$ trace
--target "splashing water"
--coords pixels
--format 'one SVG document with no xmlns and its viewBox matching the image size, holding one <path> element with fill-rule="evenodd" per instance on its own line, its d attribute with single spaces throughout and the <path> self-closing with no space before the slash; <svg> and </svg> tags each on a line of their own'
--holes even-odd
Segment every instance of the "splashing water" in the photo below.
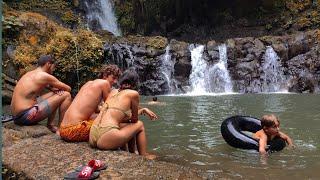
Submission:
<svg viewBox="0 0 320 180">
<path fill-rule="evenodd" d="M 169 89 L 169 93 L 173 93 L 174 89 L 177 89 L 176 84 L 176 83 L 173 77 L 174 71 L 174 66 L 175 62 L 171 59 L 170 49 L 170 45 L 169 44 L 166 48 L 164 57 L 163 58 L 162 64 L 160 68 L 161 72 L 164 76 L 168 85 Z"/>
<path fill-rule="evenodd" d="M 191 46 L 189 48 L 191 52 L 191 59 L 192 71 L 190 75 L 190 79 L 189 79 L 191 86 L 193 95 L 194 94 L 203 94 L 207 92 L 207 84 L 205 80 L 205 73 L 207 70 L 207 65 L 206 61 L 202 58 L 204 49 L 204 45 L 201 45 L 197 47 Z"/>
<path fill-rule="evenodd" d="M 134 58 L 132 53 L 128 45 L 126 43 L 125 47 L 128 53 L 129 57 L 129 59 L 126 59 L 127 64 L 127 68 L 131 67 L 132 65 L 133 67 L 134 62 Z"/>
<path fill-rule="evenodd" d="M 277 55 L 273 48 L 271 46 L 267 46 L 267 48 L 264 57 L 263 56 L 264 62 L 262 68 L 263 68 L 263 72 L 262 77 L 263 81 L 262 90 L 264 92 L 272 92 L 287 91 L 287 89 L 283 86 L 285 82 L 285 78 L 283 73 L 283 69 L 279 61 L 280 59 Z"/>
<path fill-rule="evenodd" d="M 191 61 L 192 67 L 192 71 L 190 75 L 190 82 L 192 90 L 191 94 L 201 95 L 211 93 L 232 93 L 232 82 L 227 69 L 227 48 L 225 44 L 219 45 L 219 52 L 220 58 L 219 62 L 212 66 L 208 65 L 206 61 L 204 60 L 203 55 L 204 47 L 205 46 L 201 45 L 195 48 L 190 47 L 191 55 L 192 63 Z"/>
<path fill-rule="evenodd" d="M 227 48 L 225 44 L 223 44 L 219 46 L 219 55 L 220 59 L 218 63 L 213 66 L 209 68 L 209 75 L 208 79 L 209 79 L 210 92 L 219 93 L 231 93 L 233 88 L 231 80 L 229 73 L 227 69 Z"/>
<path fill-rule="evenodd" d="M 88 10 L 87 14 L 86 15 L 90 28 L 94 28 L 93 29 L 97 28 L 97 27 L 110 32 L 116 36 L 121 36 L 121 32 L 117 24 L 117 20 L 114 13 L 112 5 L 110 1 L 111 0 L 98 0 L 94 1 L 90 0 L 85 0 L 85 5 Z"/>
</svg>

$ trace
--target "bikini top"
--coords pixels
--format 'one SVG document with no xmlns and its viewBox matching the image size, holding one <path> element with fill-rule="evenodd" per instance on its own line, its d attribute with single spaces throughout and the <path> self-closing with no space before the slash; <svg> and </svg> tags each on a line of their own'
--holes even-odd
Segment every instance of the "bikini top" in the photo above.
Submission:
<svg viewBox="0 0 320 180">
<path fill-rule="evenodd" d="M 124 117 L 131 117 L 132 113 L 131 114 L 131 110 L 125 111 L 123 109 L 116 107 L 112 107 L 107 104 L 109 103 L 105 103 L 104 106 L 103 111 L 107 111 L 109 109 L 113 109 L 117 110 L 121 112 L 126 116 Z"/>
<path fill-rule="evenodd" d="M 116 107 L 114 107 L 110 106 L 106 101 L 103 105 L 102 110 L 102 115 L 99 122 L 101 122 L 102 118 L 104 114 L 108 109 L 112 109 L 117 110 L 121 112 L 125 115 L 126 118 L 130 118 L 132 115 L 131 110 L 125 111 L 123 109 Z M 118 93 L 112 96 L 109 100 L 109 101 L 115 99 L 113 98 L 117 98 L 120 92 L 118 92 Z"/>
</svg>

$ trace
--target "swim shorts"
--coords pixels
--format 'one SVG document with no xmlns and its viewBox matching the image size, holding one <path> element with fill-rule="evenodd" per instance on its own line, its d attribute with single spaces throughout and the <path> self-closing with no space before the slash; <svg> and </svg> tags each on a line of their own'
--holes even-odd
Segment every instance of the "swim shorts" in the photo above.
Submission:
<svg viewBox="0 0 320 180">
<path fill-rule="evenodd" d="M 49 105 L 47 100 L 43 100 L 42 98 L 39 98 L 37 99 L 38 103 L 31 107 L 19 113 L 15 116 L 14 117 L 14 123 L 20 125 L 32 125 L 36 124 L 40 121 L 48 117 L 51 113 L 51 109 Z"/>
<path fill-rule="evenodd" d="M 61 138 L 66 141 L 69 142 L 88 142 L 89 138 L 90 129 L 92 125 L 94 120 L 91 120 L 91 119 L 87 121 L 82 121 L 82 122 L 77 124 L 64 126 L 61 126 L 59 130 Z"/>
</svg>

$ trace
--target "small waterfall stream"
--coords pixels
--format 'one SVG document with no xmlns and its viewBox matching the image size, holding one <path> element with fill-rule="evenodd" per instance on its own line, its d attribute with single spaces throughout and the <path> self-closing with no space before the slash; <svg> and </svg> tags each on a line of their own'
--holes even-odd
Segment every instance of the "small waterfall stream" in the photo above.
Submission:
<svg viewBox="0 0 320 180">
<path fill-rule="evenodd" d="M 227 69 L 227 48 L 225 44 L 223 44 L 219 46 L 219 62 L 213 66 L 209 68 L 209 80 L 210 92 L 219 93 L 231 93 L 233 90 L 231 79 L 229 73 Z"/>
<path fill-rule="evenodd" d="M 172 92 L 177 89 L 175 80 L 174 79 L 174 66 L 175 62 L 173 60 L 172 62 L 170 51 L 170 45 L 168 45 L 165 50 L 165 55 L 164 53 L 162 64 L 160 68 L 161 72 L 164 76 L 168 85 L 170 95 Z"/>
<path fill-rule="evenodd" d="M 191 94 L 202 94 L 207 93 L 207 85 L 205 76 L 207 69 L 207 65 L 206 61 L 202 58 L 204 49 L 204 45 L 201 45 L 197 47 L 191 46 L 189 48 L 191 52 L 191 62 L 192 68 L 189 80 L 192 90 Z"/>
<path fill-rule="evenodd" d="M 267 46 L 267 48 L 265 54 L 263 58 L 264 62 L 262 66 L 263 70 L 263 73 L 261 77 L 263 80 L 262 87 L 262 91 L 265 92 L 272 92 L 287 91 L 286 87 L 282 87 L 285 83 L 285 78 L 283 73 L 283 69 L 279 61 L 280 59 L 274 50 L 271 46 Z"/>
<path fill-rule="evenodd" d="M 110 0 L 85 0 L 84 2 L 87 9 L 86 16 L 88 24 L 91 30 L 92 29 L 97 29 L 102 28 L 100 29 L 106 30 L 112 33 L 116 36 L 121 36 L 121 32 L 117 24 L 117 20 L 114 13 L 112 4 L 111 4 Z"/>
<path fill-rule="evenodd" d="M 132 65 L 133 67 L 134 62 L 134 58 L 132 53 L 127 43 L 125 46 L 125 47 L 128 53 L 128 55 L 129 59 L 126 58 L 127 68 L 131 67 Z"/>
<path fill-rule="evenodd" d="M 201 45 L 195 48 L 190 47 L 192 63 L 192 71 L 190 75 L 190 79 L 189 80 L 191 85 L 192 91 L 191 93 L 201 95 L 199 94 L 214 93 L 232 93 L 233 91 L 232 82 L 227 69 L 227 48 L 225 44 L 219 45 L 219 55 L 220 59 L 219 62 L 211 66 L 204 60 L 202 56 L 203 56 L 204 47 L 205 46 Z"/>
</svg>

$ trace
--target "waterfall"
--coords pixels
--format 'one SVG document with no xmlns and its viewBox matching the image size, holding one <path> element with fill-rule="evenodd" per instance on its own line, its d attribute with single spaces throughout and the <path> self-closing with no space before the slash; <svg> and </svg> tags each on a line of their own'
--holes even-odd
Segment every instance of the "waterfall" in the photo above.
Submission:
<svg viewBox="0 0 320 180">
<path fill-rule="evenodd" d="M 134 59 L 133 55 L 128 45 L 126 44 L 125 46 L 126 50 L 128 53 L 128 55 L 129 59 L 126 58 L 127 68 L 131 67 L 132 65 L 133 67 Z"/>
<path fill-rule="evenodd" d="M 262 65 L 263 71 L 262 77 L 263 81 L 262 90 L 264 92 L 271 92 L 288 91 L 283 89 L 282 90 L 282 86 L 285 82 L 285 78 L 283 73 L 283 69 L 279 61 L 280 59 L 277 55 L 273 48 L 271 46 L 267 46 L 267 48 L 263 58 L 264 60 L 263 67 Z"/>
<path fill-rule="evenodd" d="M 209 77 L 210 92 L 219 93 L 231 93 L 233 88 L 232 85 L 231 79 L 229 73 L 227 69 L 227 48 L 225 44 L 223 44 L 218 47 L 219 49 L 219 62 L 217 63 L 213 66 L 209 68 Z"/>
<path fill-rule="evenodd" d="M 204 60 L 203 55 L 204 47 L 205 46 L 201 45 L 195 48 L 190 48 L 191 54 L 191 59 L 192 71 L 190 75 L 190 82 L 192 90 L 192 94 L 220 93 L 232 93 L 233 91 L 232 82 L 227 69 L 227 48 L 225 44 L 223 44 L 218 47 L 219 49 L 219 62 L 213 65 L 208 65 L 208 63 Z"/>
<path fill-rule="evenodd" d="M 87 19 L 88 24 L 91 29 L 97 29 L 102 28 L 100 29 L 106 30 L 110 32 L 116 36 L 121 36 L 121 32 L 118 27 L 117 22 L 117 20 L 114 13 L 112 5 L 110 1 L 110 0 L 87 0 L 84 2 L 87 9 L 86 17 Z"/>
<path fill-rule="evenodd" d="M 162 64 L 160 68 L 162 74 L 163 74 L 168 85 L 169 91 L 169 93 L 173 93 L 173 90 L 177 89 L 176 84 L 176 83 L 173 76 L 174 74 L 174 66 L 175 62 L 173 60 L 172 62 L 170 51 L 170 45 L 168 45 L 165 50 L 165 53 L 163 57 Z"/>
<path fill-rule="evenodd" d="M 191 46 L 189 48 L 191 52 L 191 62 L 192 68 L 189 80 L 191 85 L 193 95 L 194 94 L 203 94 L 207 92 L 207 84 L 208 84 L 205 80 L 205 73 L 207 70 L 207 64 L 205 60 L 203 58 L 204 45 L 201 45 L 197 47 Z"/>
</svg>

